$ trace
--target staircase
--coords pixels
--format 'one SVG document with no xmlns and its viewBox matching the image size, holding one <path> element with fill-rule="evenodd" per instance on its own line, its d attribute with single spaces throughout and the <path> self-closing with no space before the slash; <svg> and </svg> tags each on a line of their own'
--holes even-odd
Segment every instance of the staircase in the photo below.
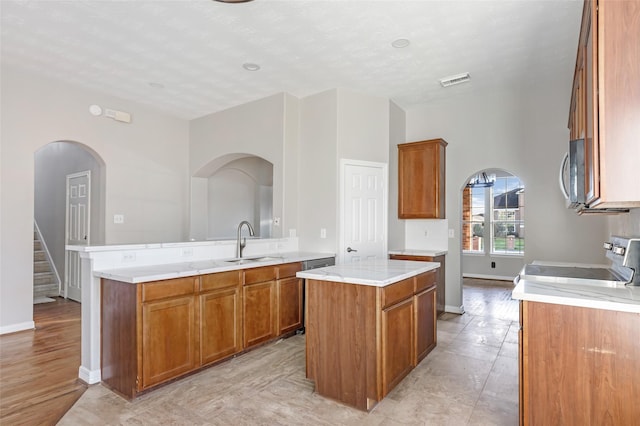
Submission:
<svg viewBox="0 0 640 426">
<path fill-rule="evenodd" d="M 36 299 L 48 297 L 55 297 L 59 296 L 59 286 L 55 275 L 36 232 L 34 230 L 34 269 L 33 275 L 34 291 L 33 298 Z"/>
</svg>

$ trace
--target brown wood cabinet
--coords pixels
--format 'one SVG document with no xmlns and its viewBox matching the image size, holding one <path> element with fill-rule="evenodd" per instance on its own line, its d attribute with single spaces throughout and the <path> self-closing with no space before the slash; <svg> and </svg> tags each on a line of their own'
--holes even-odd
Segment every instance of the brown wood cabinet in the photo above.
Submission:
<svg viewBox="0 0 640 426">
<path fill-rule="evenodd" d="M 398 145 L 398 217 L 402 219 L 422 218 L 433 219 L 445 219 L 445 170 L 446 160 L 445 151 L 447 144 L 443 139 L 429 140 Z"/>
<path fill-rule="evenodd" d="M 275 280 L 277 271 L 275 267 L 262 267 L 260 268 L 250 269 L 243 271 L 244 275 L 244 285 L 243 289 L 244 345 L 245 348 L 270 340 L 276 336 L 276 332 L 277 320 L 276 316 L 277 312 L 276 305 L 277 301 L 276 294 L 276 282 Z"/>
<path fill-rule="evenodd" d="M 161 384 L 233 356 L 259 344 L 293 332 L 301 326 L 302 295 L 300 282 L 294 274 L 302 268 L 301 262 L 288 264 L 251 268 L 192 277 L 134 284 L 102 279 L 101 288 L 101 357 L 102 381 L 108 387 L 128 398 L 133 398 L 140 393 Z"/>
<path fill-rule="evenodd" d="M 202 365 L 217 361 L 242 350 L 242 300 L 241 271 L 231 271 L 201 276 L 199 301 L 200 305 L 200 352 Z"/>
<path fill-rule="evenodd" d="M 437 270 L 433 272 L 437 284 L 436 301 L 436 313 L 439 318 L 445 311 L 446 274 L 446 255 L 434 256 L 421 256 L 409 255 L 391 254 L 389 259 L 398 260 L 423 261 L 430 262 L 439 262 L 440 266 Z"/>
<path fill-rule="evenodd" d="M 404 378 L 436 345 L 435 302 L 435 280 L 424 277 L 430 275 L 433 279 L 432 271 L 384 287 L 380 287 L 307 279 L 307 286 L 307 377 L 315 382 L 316 391 L 320 394 L 363 410 L 370 410 Z"/>
<path fill-rule="evenodd" d="M 287 265 L 278 268 L 277 292 L 278 304 L 277 302 L 278 310 L 278 329 L 279 334 L 283 334 L 300 329 L 302 326 L 302 313 L 303 309 L 302 290 L 302 279 L 296 278 L 295 274 L 303 269 L 301 262 Z"/>
<path fill-rule="evenodd" d="M 630 177 L 635 175 L 640 154 L 638 109 L 640 104 L 640 51 L 640 1 L 629 1 L 585 0 L 575 69 L 569 120 L 570 139 L 585 139 L 585 190 L 586 204 L 591 208 L 623 208 L 640 206 L 640 185 Z"/>
<path fill-rule="evenodd" d="M 415 359 L 414 364 L 416 365 L 426 357 L 436 345 L 437 325 L 436 312 L 435 308 L 436 304 L 436 287 L 431 287 L 419 293 L 414 296 L 416 333 L 415 334 Z"/>
<path fill-rule="evenodd" d="M 635 425 L 640 417 L 640 405 L 636 403 L 640 378 L 640 314 L 544 303 L 522 301 L 520 323 L 520 416 L 522 425 L 574 424 L 579 425 Z"/>
<path fill-rule="evenodd" d="M 141 325 L 141 362 L 142 366 L 141 389 L 145 389 L 181 374 L 195 369 L 198 364 L 197 353 L 196 314 L 196 305 L 194 295 L 197 289 L 198 279 L 192 277 L 171 280 L 164 282 L 154 282 L 142 284 Z"/>
</svg>

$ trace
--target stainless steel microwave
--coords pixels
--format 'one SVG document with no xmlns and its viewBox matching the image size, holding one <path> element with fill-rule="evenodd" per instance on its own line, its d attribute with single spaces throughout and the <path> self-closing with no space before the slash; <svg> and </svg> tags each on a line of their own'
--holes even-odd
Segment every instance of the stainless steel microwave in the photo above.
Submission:
<svg viewBox="0 0 640 426">
<path fill-rule="evenodd" d="M 584 139 L 578 139 L 569 141 L 569 152 L 565 155 L 561 164 L 559 180 L 561 190 L 567 202 L 567 208 L 577 208 L 585 204 L 585 143 Z"/>
</svg>

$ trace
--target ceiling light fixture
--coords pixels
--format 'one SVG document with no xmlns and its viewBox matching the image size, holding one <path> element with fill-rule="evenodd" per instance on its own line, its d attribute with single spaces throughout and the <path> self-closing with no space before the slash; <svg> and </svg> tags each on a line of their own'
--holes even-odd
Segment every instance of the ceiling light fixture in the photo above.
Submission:
<svg viewBox="0 0 640 426">
<path fill-rule="evenodd" d="M 470 75 L 467 71 L 467 73 L 464 73 L 448 77 L 443 78 L 439 80 L 441 85 L 444 87 L 448 87 L 454 85 L 470 81 Z"/>
<path fill-rule="evenodd" d="M 395 40 L 390 44 L 395 48 L 404 48 L 408 46 L 409 46 L 410 42 L 408 39 L 404 38 L 400 38 Z"/>
<path fill-rule="evenodd" d="M 251 0 L 213 0 L 216 1 L 226 3 L 241 3 L 253 1 Z"/>
<path fill-rule="evenodd" d="M 253 63 L 244 63 L 242 66 L 245 70 L 250 71 L 257 71 L 261 69 L 260 65 Z"/>
</svg>

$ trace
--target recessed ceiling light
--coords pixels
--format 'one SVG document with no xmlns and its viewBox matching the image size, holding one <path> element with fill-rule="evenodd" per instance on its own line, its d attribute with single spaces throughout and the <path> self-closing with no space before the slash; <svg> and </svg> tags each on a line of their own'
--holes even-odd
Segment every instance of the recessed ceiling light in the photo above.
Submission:
<svg viewBox="0 0 640 426">
<path fill-rule="evenodd" d="M 148 85 L 153 88 L 158 89 L 163 89 L 165 86 L 163 84 L 155 82 L 149 82 Z"/>
<path fill-rule="evenodd" d="M 443 78 L 439 80 L 441 85 L 444 87 L 448 87 L 454 85 L 470 81 L 470 75 L 467 71 L 467 73 L 464 73 L 456 75 Z"/>
<path fill-rule="evenodd" d="M 256 71 L 260 70 L 260 65 L 253 63 L 244 63 L 242 66 L 245 70 L 250 71 Z"/>
<path fill-rule="evenodd" d="M 408 39 L 404 38 L 400 38 L 395 40 L 390 44 L 395 48 L 404 48 L 408 46 L 409 46 L 410 42 Z"/>
</svg>

